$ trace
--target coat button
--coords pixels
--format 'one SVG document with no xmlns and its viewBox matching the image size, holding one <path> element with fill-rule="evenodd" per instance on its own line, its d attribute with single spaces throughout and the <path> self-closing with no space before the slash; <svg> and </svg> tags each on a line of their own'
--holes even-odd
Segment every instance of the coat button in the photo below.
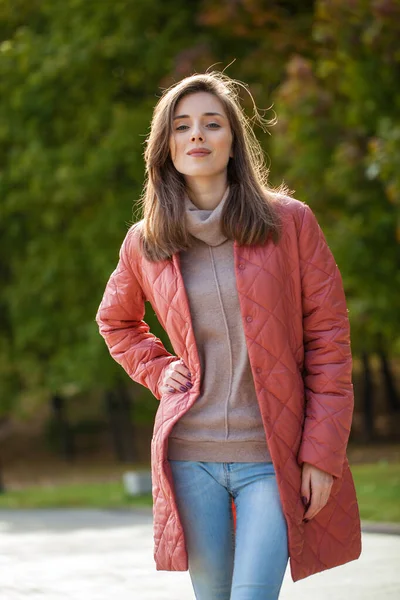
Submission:
<svg viewBox="0 0 400 600">
<path fill-rule="evenodd" d="M 256 373 L 260 373 L 261 372 L 261 368 L 257 367 L 256 369 Z"/>
<path fill-rule="evenodd" d="M 246 318 L 247 322 L 251 322 L 253 320 L 251 316 L 247 316 Z"/>
<path fill-rule="evenodd" d="M 239 263 L 238 267 L 242 270 L 245 269 L 245 265 L 243 263 Z"/>
</svg>

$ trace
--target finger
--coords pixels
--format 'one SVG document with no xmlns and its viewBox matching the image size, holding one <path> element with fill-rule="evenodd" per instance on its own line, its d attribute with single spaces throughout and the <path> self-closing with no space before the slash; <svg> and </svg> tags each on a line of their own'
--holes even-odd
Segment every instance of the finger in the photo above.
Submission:
<svg viewBox="0 0 400 600">
<path fill-rule="evenodd" d="M 171 363 L 165 373 L 164 379 L 162 384 L 167 392 L 176 391 L 186 391 L 192 387 L 191 378 L 191 374 L 186 366 L 179 361 Z"/>
<path fill-rule="evenodd" d="M 193 385 L 190 380 L 185 374 L 185 376 L 180 373 L 174 372 L 173 375 L 166 379 L 166 384 L 175 387 L 181 391 L 184 391 L 188 389 L 191 389 Z M 186 389 L 181 389 L 184 388 Z"/>
<path fill-rule="evenodd" d="M 187 383 L 185 379 L 183 382 L 175 380 L 171 378 L 168 378 L 162 388 L 160 389 L 165 389 L 165 391 L 169 393 L 176 392 L 185 392 L 191 389 L 192 385 L 189 381 Z"/>
<path fill-rule="evenodd" d="M 175 369 L 171 376 L 174 379 L 182 383 L 189 382 L 191 383 L 191 374 L 187 368 L 185 367 L 184 367 L 179 370 Z"/>
<path fill-rule="evenodd" d="M 330 482 L 324 482 L 319 485 L 318 486 L 318 492 L 320 496 L 321 506 L 325 506 L 329 499 L 331 493 L 332 485 Z"/>
<path fill-rule="evenodd" d="M 182 362 L 184 361 L 180 361 L 176 362 L 172 362 L 170 366 L 172 371 L 172 376 L 174 377 L 174 376 L 178 375 L 178 379 L 179 379 L 181 375 L 185 380 L 190 379 L 192 375 L 188 367 Z M 171 373 L 167 372 L 170 376 L 171 374 Z"/>
<path fill-rule="evenodd" d="M 327 503 L 329 499 L 329 495 L 326 494 L 326 490 L 322 490 L 319 495 L 318 499 L 318 503 L 314 506 L 310 506 L 305 514 L 303 518 L 309 520 L 315 517 L 324 507 Z"/>
<path fill-rule="evenodd" d="M 301 495 L 303 504 L 305 507 L 309 505 L 311 497 L 311 475 L 309 470 L 303 468 L 302 473 L 301 490 Z"/>
<path fill-rule="evenodd" d="M 302 499 L 304 506 L 305 510 L 309 508 L 311 501 L 313 490 L 312 486 L 311 471 L 307 468 L 303 468 L 302 473 L 302 483 L 301 487 L 302 493 Z"/>
<path fill-rule="evenodd" d="M 325 493 L 325 494 L 322 495 L 321 500 L 321 508 L 323 508 L 328 503 L 330 495 Z"/>
<path fill-rule="evenodd" d="M 311 481 L 311 500 L 309 505 L 304 515 L 304 519 L 312 519 L 317 513 L 320 507 L 321 499 L 321 495 L 322 491 L 320 486 L 315 481 Z"/>
<path fill-rule="evenodd" d="M 173 386 L 165 382 L 160 386 L 161 395 L 162 394 L 175 392 L 177 390 Z"/>
<path fill-rule="evenodd" d="M 320 502 L 321 500 L 321 495 L 317 490 L 313 489 L 311 500 L 311 502 L 303 518 L 309 520 L 313 518 L 321 508 Z"/>
</svg>

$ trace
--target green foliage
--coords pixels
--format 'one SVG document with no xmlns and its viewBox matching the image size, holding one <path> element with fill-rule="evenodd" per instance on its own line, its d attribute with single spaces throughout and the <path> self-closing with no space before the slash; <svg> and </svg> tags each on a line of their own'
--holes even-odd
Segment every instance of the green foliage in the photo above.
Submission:
<svg viewBox="0 0 400 600">
<path fill-rule="evenodd" d="M 130 222 L 135 215 L 144 177 L 143 148 L 153 109 L 161 90 L 186 75 L 203 71 L 213 65 L 222 69 L 237 58 L 236 73 L 230 73 L 253 84 L 255 97 L 266 107 L 269 90 L 278 83 L 286 58 L 296 45 L 309 49 L 310 8 L 299 9 L 294 1 L 265 7 L 264 2 L 240 3 L 236 8 L 229 2 L 165 0 L 119 0 L 96 2 L 89 0 L 0 0 L 0 91 L 2 99 L 2 118 L 0 122 L 0 271 L 2 283 L 0 293 L 0 411 L 28 415 L 53 394 L 76 395 L 92 389 L 112 387 L 120 380 L 130 380 L 109 356 L 94 319 L 107 279 L 118 260 L 118 250 Z M 170 347 L 150 307 L 145 317 L 154 332 Z"/>
<path fill-rule="evenodd" d="M 317 212 L 342 273 L 346 289 L 352 325 L 353 351 L 375 351 L 380 343 L 389 353 L 400 352 L 400 341 L 398 324 L 398 304 L 400 277 L 400 180 L 397 167 L 400 155 L 400 123 L 399 119 L 400 89 L 395 76 L 399 67 L 400 4 L 395 0 L 370 3 L 363 0 L 331 2 L 320 0 L 316 4 L 316 15 L 313 30 L 315 56 L 312 61 L 296 55 L 289 63 L 287 79 L 276 93 L 278 115 L 281 119 L 280 130 L 274 140 L 274 154 L 290 186 L 296 190 L 298 197 L 308 202 Z"/>
<path fill-rule="evenodd" d="M 398 1 L 317 2 L 314 24 L 311 6 L 295 2 L 253 2 L 161 0 L 117 0 L 99 3 L 88 0 L 0 0 L 0 91 L 3 105 L 0 125 L 0 411 L 29 414 L 55 393 L 75 396 L 130 380 L 109 356 L 94 319 L 108 276 L 116 265 L 120 244 L 137 208 L 144 177 L 143 151 L 153 107 L 162 89 L 185 76 L 214 66 L 222 69 L 237 59 L 225 72 L 249 84 L 259 108 L 271 107 L 272 100 L 280 122 L 271 139 L 261 138 L 272 158 L 271 178 L 276 186 L 283 177 L 299 198 L 308 201 L 317 212 L 342 271 L 348 295 L 355 349 L 376 347 L 378 336 L 391 352 L 399 351 L 396 311 L 400 268 L 398 263 L 400 175 L 397 166 L 400 157 L 399 90 L 394 74 L 398 68 Z M 172 350 L 149 305 L 144 318 L 168 348 Z M 151 398 L 143 388 L 140 395 L 140 407 Z M 250 113 L 253 107 L 244 91 L 241 99 Z"/>
<path fill-rule="evenodd" d="M 85 0 L 26 2 L 12 3 L 0 0 L 0 91 L 2 99 L 2 117 L 0 127 L 0 193 L 2 198 L 0 228 L 0 271 L 2 278 L 0 297 L 0 410 L 7 411 L 11 408 L 28 413 L 54 392 L 74 393 L 99 385 L 107 387 L 118 379 L 127 377 L 109 356 L 94 319 L 107 279 L 118 260 L 118 250 L 132 217 L 132 207 L 140 196 L 144 173 L 142 150 L 157 91 L 165 73 L 171 70 L 176 53 L 186 45 L 191 33 L 189 7 L 181 0 L 172 5 L 158 0 L 121 0 L 108 3 L 96 3 Z"/>
</svg>

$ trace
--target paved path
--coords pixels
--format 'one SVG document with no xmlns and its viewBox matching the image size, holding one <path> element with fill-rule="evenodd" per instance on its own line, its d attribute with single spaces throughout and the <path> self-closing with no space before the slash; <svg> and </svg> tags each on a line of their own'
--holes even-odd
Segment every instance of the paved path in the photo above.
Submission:
<svg viewBox="0 0 400 600">
<path fill-rule="evenodd" d="M 188 572 L 167 572 L 155 570 L 153 558 L 152 522 L 150 510 L 137 511 L 55 510 L 0 511 L 0 600 L 195 600 Z M 363 532 L 363 552 L 360 559 L 295 583 L 291 579 L 288 565 L 279 600 L 400 600 L 400 536 Z"/>
</svg>

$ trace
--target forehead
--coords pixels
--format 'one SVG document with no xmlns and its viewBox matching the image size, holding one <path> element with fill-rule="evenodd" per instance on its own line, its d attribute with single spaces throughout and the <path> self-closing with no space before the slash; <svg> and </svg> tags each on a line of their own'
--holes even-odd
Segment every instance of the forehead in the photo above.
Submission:
<svg viewBox="0 0 400 600">
<path fill-rule="evenodd" d="M 226 117 L 226 113 L 222 102 L 213 94 L 206 92 L 196 92 L 180 99 L 178 103 L 175 105 L 174 116 L 181 114 L 201 114 L 207 112 L 217 112 Z"/>
</svg>

